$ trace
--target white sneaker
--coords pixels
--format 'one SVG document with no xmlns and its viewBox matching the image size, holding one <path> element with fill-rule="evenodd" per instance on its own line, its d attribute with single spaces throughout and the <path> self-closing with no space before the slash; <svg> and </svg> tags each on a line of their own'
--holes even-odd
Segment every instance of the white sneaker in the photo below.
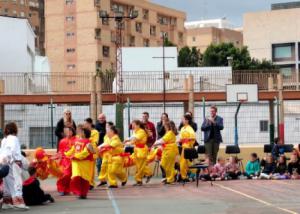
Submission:
<svg viewBox="0 0 300 214">
<path fill-rule="evenodd" d="M 2 209 L 5 210 L 9 209 L 13 209 L 15 207 L 11 204 L 3 203 L 2 205 Z"/>
<path fill-rule="evenodd" d="M 16 209 L 27 210 L 29 210 L 29 207 L 24 204 L 20 204 L 12 206 Z"/>
</svg>

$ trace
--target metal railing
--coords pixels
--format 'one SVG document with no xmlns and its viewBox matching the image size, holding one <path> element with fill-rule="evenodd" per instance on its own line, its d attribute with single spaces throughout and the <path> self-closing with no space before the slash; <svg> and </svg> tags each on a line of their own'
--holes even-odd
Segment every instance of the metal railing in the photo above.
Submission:
<svg viewBox="0 0 300 214">
<path fill-rule="evenodd" d="M 0 92 L 2 87 L 5 94 L 56 94 L 79 93 L 90 93 L 93 88 L 95 73 L 0 73 Z M 276 87 L 277 77 L 277 73 L 273 71 L 271 72 L 256 72 L 258 71 L 248 72 L 232 71 L 210 68 L 212 69 L 203 71 L 195 70 L 173 71 L 167 71 L 165 76 L 166 92 L 182 92 L 187 91 L 187 78 L 192 74 L 194 83 L 194 92 L 205 91 L 226 91 L 226 84 L 244 84 L 257 83 L 260 90 L 268 90 L 268 78 L 272 76 Z M 140 92 L 145 93 L 162 92 L 164 78 L 161 72 L 124 72 L 123 77 L 123 91 L 126 93 L 133 93 Z M 101 82 L 101 89 L 102 93 L 115 93 L 118 89 L 114 72 L 104 72 L 99 74 Z M 289 90 L 299 90 L 300 85 L 294 74 L 293 76 L 284 78 L 284 89 Z"/>
</svg>

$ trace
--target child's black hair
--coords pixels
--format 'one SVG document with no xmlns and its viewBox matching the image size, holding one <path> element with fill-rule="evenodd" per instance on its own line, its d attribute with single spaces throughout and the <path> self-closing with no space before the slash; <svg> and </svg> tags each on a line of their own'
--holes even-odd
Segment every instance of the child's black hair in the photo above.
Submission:
<svg viewBox="0 0 300 214">
<path fill-rule="evenodd" d="M 257 159 L 258 158 L 257 153 L 251 153 L 251 155 L 252 157 Z"/>
<path fill-rule="evenodd" d="M 36 168 L 33 166 L 29 166 L 28 168 L 28 172 L 30 176 L 33 176 L 36 172 Z"/>
<path fill-rule="evenodd" d="M 83 128 L 82 131 L 84 132 L 85 138 L 89 139 L 91 136 L 91 131 L 89 129 L 85 128 Z"/>
</svg>

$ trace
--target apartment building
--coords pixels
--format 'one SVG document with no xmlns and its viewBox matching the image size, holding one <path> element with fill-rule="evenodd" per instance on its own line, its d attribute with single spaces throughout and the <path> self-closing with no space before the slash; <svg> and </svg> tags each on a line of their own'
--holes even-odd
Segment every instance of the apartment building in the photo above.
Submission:
<svg viewBox="0 0 300 214">
<path fill-rule="evenodd" d="M 266 59 L 270 60 L 280 68 L 286 82 L 292 82 L 297 83 L 299 82 L 300 48 L 300 22 L 298 21 L 300 18 L 300 2 L 279 3 L 271 5 L 271 11 L 252 12 L 244 14 L 243 26 L 244 30 L 244 43 L 248 48 L 252 57 L 260 59 Z"/>
<path fill-rule="evenodd" d="M 122 26 L 122 45 L 125 47 L 136 46 L 134 47 L 162 46 L 162 33 L 166 33 L 169 40 L 180 47 L 185 45 L 184 23 L 186 16 L 184 12 L 179 11 L 158 5 L 145 0 L 139 0 L 135 1 L 129 0 L 45 0 L 46 40 L 46 53 L 50 60 L 52 72 L 63 72 L 73 74 L 87 72 L 92 73 L 98 70 L 105 71 L 111 69 L 115 70 L 116 64 L 116 48 L 115 44 L 116 38 L 116 23 L 114 19 L 104 19 L 100 18 L 100 13 L 105 11 L 112 16 L 117 12 L 127 16 L 134 10 L 138 11 L 138 17 L 133 20 L 125 20 Z M 65 83 L 70 86 L 77 84 L 76 81 L 68 80 Z"/>
<path fill-rule="evenodd" d="M 27 18 L 36 36 L 35 40 L 36 48 L 36 52 L 41 55 L 45 55 L 44 44 L 44 0 L 0 0 L 0 16 L 4 16 L 20 18 Z"/>
<path fill-rule="evenodd" d="M 241 48 L 243 44 L 243 34 L 241 30 L 234 29 L 232 24 L 228 20 L 224 19 L 213 19 L 211 20 L 206 20 L 186 22 L 185 24 L 186 32 L 187 45 L 190 47 L 195 47 L 200 50 L 201 53 L 204 53 L 207 48 L 210 44 L 214 44 L 227 43 L 231 42 L 237 47 Z"/>
</svg>

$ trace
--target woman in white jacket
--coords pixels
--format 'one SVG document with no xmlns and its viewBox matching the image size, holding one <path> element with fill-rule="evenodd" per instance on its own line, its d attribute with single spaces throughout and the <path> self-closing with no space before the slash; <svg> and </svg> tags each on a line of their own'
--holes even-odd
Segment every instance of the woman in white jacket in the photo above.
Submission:
<svg viewBox="0 0 300 214">
<path fill-rule="evenodd" d="M 11 208 L 24 209 L 26 210 L 30 208 L 25 205 L 22 195 L 22 176 L 21 178 L 22 170 L 22 161 L 23 157 L 21 153 L 21 148 L 20 143 L 17 137 L 18 130 L 15 123 L 9 123 L 5 125 L 4 133 L 5 137 L 1 143 L 1 153 L 6 159 L 9 166 L 9 173 L 4 179 L 4 185 L 3 204 L 2 209 L 9 209 Z"/>
</svg>

